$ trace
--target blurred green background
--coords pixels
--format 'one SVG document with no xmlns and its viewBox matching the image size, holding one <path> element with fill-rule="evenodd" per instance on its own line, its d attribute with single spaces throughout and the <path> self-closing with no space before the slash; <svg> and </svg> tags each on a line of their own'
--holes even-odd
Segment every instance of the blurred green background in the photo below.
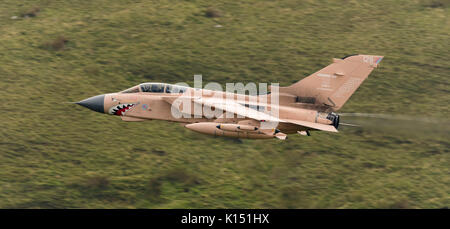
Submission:
<svg viewBox="0 0 450 229">
<path fill-rule="evenodd" d="M 196 0 L 91 0 L 54 1 L 50 0 L 1 0 L 0 6 L 0 97 L 3 101 L 0 137 L 0 208 L 441 208 L 450 206 L 449 136 L 450 28 L 448 0 L 283 0 L 214 1 Z M 354 53 L 386 56 L 379 67 L 373 72 L 340 112 L 366 112 L 431 118 L 432 122 L 342 117 L 342 122 L 360 122 L 365 128 L 341 128 L 339 134 L 313 132 L 311 137 L 293 135 L 286 141 L 237 140 L 213 137 L 192 132 L 175 123 L 156 121 L 129 123 L 64 102 L 81 100 L 95 95 L 122 90 L 143 82 L 192 83 L 194 74 L 203 74 L 203 82 L 264 82 L 279 82 L 281 86 L 286 86 L 328 65 L 333 57 L 339 58 Z"/>
</svg>

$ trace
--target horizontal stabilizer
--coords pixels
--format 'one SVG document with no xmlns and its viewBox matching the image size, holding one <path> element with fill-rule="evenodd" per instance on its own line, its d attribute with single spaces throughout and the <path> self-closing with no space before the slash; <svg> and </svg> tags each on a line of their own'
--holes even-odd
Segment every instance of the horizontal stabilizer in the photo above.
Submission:
<svg viewBox="0 0 450 229">
<path fill-rule="evenodd" d="M 317 130 L 332 132 L 338 132 L 338 131 L 335 127 L 331 125 L 327 125 L 318 123 L 314 123 L 305 121 L 295 120 L 290 120 L 284 119 L 283 121 L 306 127 Z"/>
</svg>

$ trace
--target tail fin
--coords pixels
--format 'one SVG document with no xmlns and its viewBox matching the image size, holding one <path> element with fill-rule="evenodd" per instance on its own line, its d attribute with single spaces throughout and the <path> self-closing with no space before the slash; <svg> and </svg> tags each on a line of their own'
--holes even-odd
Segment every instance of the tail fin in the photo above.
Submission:
<svg viewBox="0 0 450 229">
<path fill-rule="evenodd" d="M 339 110 L 367 77 L 380 62 L 383 58 L 383 56 L 360 55 L 351 55 L 340 59 L 333 59 L 333 63 L 313 74 L 288 87 L 280 87 L 278 92 L 291 94 L 297 97 L 297 102 L 308 101 L 313 101 L 317 105 L 324 105 L 334 111 Z"/>
</svg>

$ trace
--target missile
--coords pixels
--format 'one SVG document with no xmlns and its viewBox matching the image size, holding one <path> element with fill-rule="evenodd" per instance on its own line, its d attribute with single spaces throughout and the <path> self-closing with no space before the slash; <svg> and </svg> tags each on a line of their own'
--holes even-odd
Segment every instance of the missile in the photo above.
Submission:
<svg viewBox="0 0 450 229">
<path fill-rule="evenodd" d="M 226 131 L 254 131 L 258 130 L 258 127 L 254 126 L 247 125 L 231 124 L 220 124 L 215 127 L 218 129 L 220 129 Z"/>
</svg>

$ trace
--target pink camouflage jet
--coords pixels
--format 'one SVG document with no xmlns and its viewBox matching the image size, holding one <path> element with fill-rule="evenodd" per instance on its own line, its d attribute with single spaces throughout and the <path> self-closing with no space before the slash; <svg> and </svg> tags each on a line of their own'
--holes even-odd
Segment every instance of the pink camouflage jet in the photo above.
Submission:
<svg viewBox="0 0 450 229">
<path fill-rule="evenodd" d="M 352 55 L 339 59 L 333 58 L 333 63 L 309 76 L 287 87 L 269 87 L 270 93 L 250 95 L 194 88 L 164 83 L 143 83 L 120 92 L 107 94 L 99 95 L 77 102 L 77 104 L 101 113 L 120 116 L 123 121 L 163 120 L 182 123 L 186 128 L 200 133 L 219 136 L 254 139 L 267 139 L 276 138 L 284 140 L 290 134 L 310 135 L 310 131 L 319 131 L 338 132 L 339 122 L 339 115 L 334 113 L 340 109 L 383 58 L 383 56 L 361 55 Z"/>
</svg>

